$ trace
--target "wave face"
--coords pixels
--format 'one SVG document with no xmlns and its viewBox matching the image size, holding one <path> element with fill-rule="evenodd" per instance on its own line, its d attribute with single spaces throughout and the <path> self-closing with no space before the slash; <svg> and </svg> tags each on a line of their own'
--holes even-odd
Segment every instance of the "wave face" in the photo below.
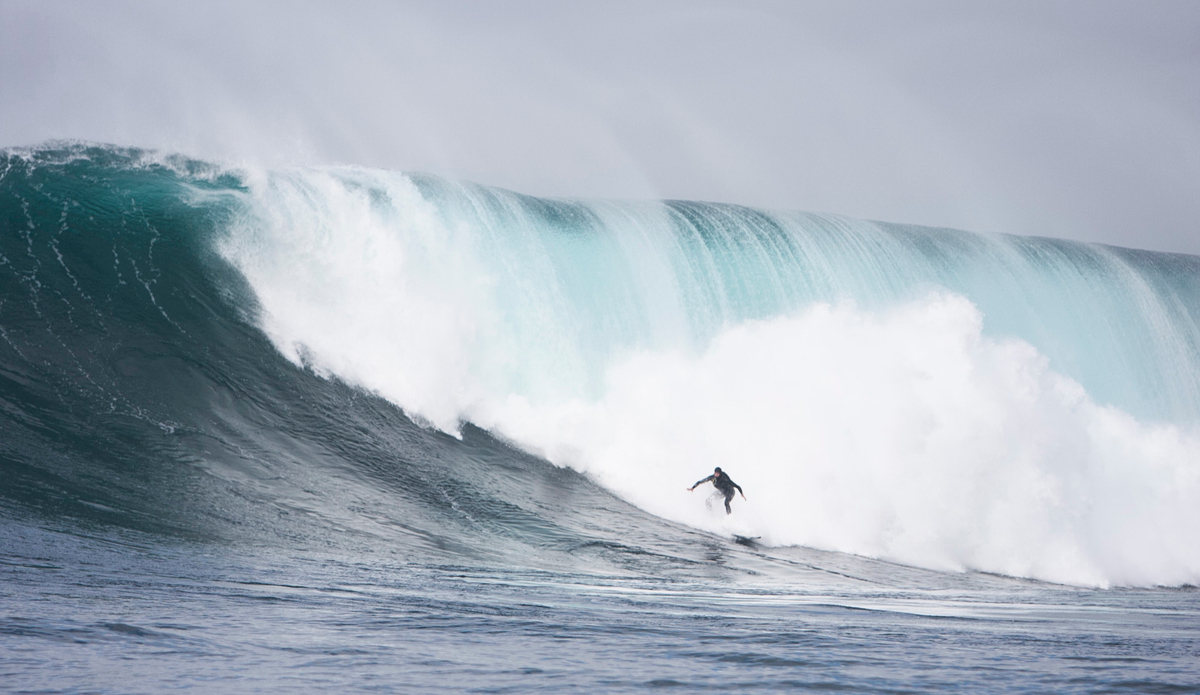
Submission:
<svg viewBox="0 0 1200 695">
<path fill-rule="evenodd" d="M 408 561 L 549 567 L 594 563 L 601 568 L 645 571 L 646 557 L 619 550 L 655 532 L 653 524 L 627 534 L 611 528 L 630 508 L 578 474 L 552 466 L 468 427 L 463 441 L 417 426 L 386 401 L 288 364 L 255 325 L 256 300 L 245 280 L 214 251 L 218 241 L 247 214 L 250 196 L 244 181 L 203 163 L 136 150 L 74 144 L 3 153 L 0 163 L 0 520 L 0 536 L 16 547 L 27 534 L 22 525 L 111 530 L 156 538 L 232 542 L 256 546 L 393 555 Z M 652 571 L 670 572 L 672 560 Z"/>
<path fill-rule="evenodd" d="M 530 537 L 578 547 L 595 527 L 627 535 L 626 510 L 590 480 L 649 513 L 699 528 L 949 570 L 977 570 L 1077 584 L 1179 584 L 1200 582 L 1200 363 L 1200 258 L 1028 238 L 993 236 L 692 202 L 628 203 L 545 200 L 431 177 L 349 168 L 240 172 L 133 151 L 73 146 L 7 154 L 4 161 L 0 381 L 9 436 L 0 454 L 24 487 L 9 496 L 45 508 L 69 498 L 73 510 L 138 510 L 121 517 L 187 528 L 322 538 L 297 516 L 413 544 L 428 552 L 501 554 L 526 554 Z M 685 488 L 719 464 L 748 493 L 730 518 Z M 553 472 L 471 428 L 472 424 L 585 477 L 553 478 L 570 500 L 537 492 Z M 224 501 L 162 512 L 150 498 Z M 360 511 L 403 505 L 405 520 Z M 422 428 L 388 411 L 396 405 Z M 265 498 L 280 517 L 261 515 Z"/>
</svg>

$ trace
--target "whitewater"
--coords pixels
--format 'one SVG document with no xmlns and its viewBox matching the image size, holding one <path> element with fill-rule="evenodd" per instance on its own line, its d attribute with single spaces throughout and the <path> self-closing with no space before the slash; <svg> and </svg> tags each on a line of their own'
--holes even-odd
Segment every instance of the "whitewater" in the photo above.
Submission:
<svg viewBox="0 0 1200 695">
<path fill-rule="evenodd" d="M 1044 238 L 984 234 L 706 202 L 547 199 L 430 175 L 347 166 L 270 169 L 205 162 L 167 153 L 83 142 L 0 151 L 0 645 L 0 668 L 14 691 L 99 692 L 344 690 L 622 692 L 656 688 L 895 691 L 1197 692 L 1200 680 L 1200 258 Z M 730 515 L 692 485 L 720 465 L 746 490 Z"/>
<path fill-rule="evenodd" d="M 249 185 L 245 214 L 220 243 L 221 253 L 246 276 L 262 306 L 262 328 L 287 359 L 380 395 L 427 425 L 454 434 L 464 421 L 486 428 L 557 464 L 581 470 L 625 499 L 659 516 L 716 532 L 730 528 L 771 545 L 802 545 L 951 571 L 975 570 L 1082 585 L 1176 585 L 1200 582 L 1200 453 L 1196 260 L 1049 240 L 986 236 L 700 203 L 596 203 L 542 200 L 467 184 L 360 169 L 329 169 L 267 174 Z M 682 489 L 717 465 L 728 467 L 755 495 L 734 519 L 715 518 Z"/>
</svg>

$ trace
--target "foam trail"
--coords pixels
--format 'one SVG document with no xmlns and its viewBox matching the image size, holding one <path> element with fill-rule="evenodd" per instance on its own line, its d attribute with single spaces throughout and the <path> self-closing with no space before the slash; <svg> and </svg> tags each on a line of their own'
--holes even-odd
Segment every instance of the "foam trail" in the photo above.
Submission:
<svg viewBox="0 0 1200 695">
<path fill-rule="evenodd" d="M 529 198 L 497 190 L 360 169 L 273 172 L 251 182 L 248 213 L 222 243 L 222 253 L 244 273 L 262 302 L 262 327 L 288 358 L 380 394 L 432 425 L 454 433 L 463 419 L 488 427 L 560 464 L 578 467 L 646 510 L 694 525 L 944 569 L 976 569 L 1078 584 L 1177 584 L 1200 581 L 1200 454 L 1197 361 L 1200 264 L 1192 257 L 1146 254 L 1057 241 L 988 236 L 695 203 L 577 203 Z M 728 468 L 750 497 L 733 521 L 707 513 L 701 499 L 682 490 L 717 464 Z"/>
</svg>

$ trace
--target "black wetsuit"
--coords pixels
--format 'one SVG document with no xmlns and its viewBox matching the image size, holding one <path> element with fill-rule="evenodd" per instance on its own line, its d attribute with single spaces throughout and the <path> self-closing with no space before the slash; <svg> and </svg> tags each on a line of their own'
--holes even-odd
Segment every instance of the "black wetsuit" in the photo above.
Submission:
<svg viewBox="0 0 1200 695">
<path fill-rule="evenodd" d="M 715 473 L 697 482 L 692 489 L 706 482 L 712 482 L 715 488 L 724 494 L 724 503 L 727 514 L 731 514 L 731 509 L 730 502 L 733 498 L 735 489 L 740 493 L 744 494 L 739 485 L 732 481 L 723 470 L 720 474 Z"/>
</svg>

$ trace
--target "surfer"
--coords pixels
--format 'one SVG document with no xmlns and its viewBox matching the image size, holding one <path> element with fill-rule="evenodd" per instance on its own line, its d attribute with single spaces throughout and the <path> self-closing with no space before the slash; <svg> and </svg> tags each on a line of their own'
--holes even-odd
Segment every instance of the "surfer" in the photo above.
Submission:
<svg viewBox="0 0 1200 695">
<path fill-rule="evenodd" d="M 731 509 L 730 502 L 733 497 L 735 488 L 745 501 L 744 493 L 739 485 L 732 481 L 728 475 L 722 471 L 721 467 L 716 467 L 713 474 L 699 481 L 687 490 L 692 491 L 698 486 L 707 482 L 712 482 L 715 488 L 719 491 L 724 494 L 724 503 L 727 514 L 731 514 Z"/>
</svg>

